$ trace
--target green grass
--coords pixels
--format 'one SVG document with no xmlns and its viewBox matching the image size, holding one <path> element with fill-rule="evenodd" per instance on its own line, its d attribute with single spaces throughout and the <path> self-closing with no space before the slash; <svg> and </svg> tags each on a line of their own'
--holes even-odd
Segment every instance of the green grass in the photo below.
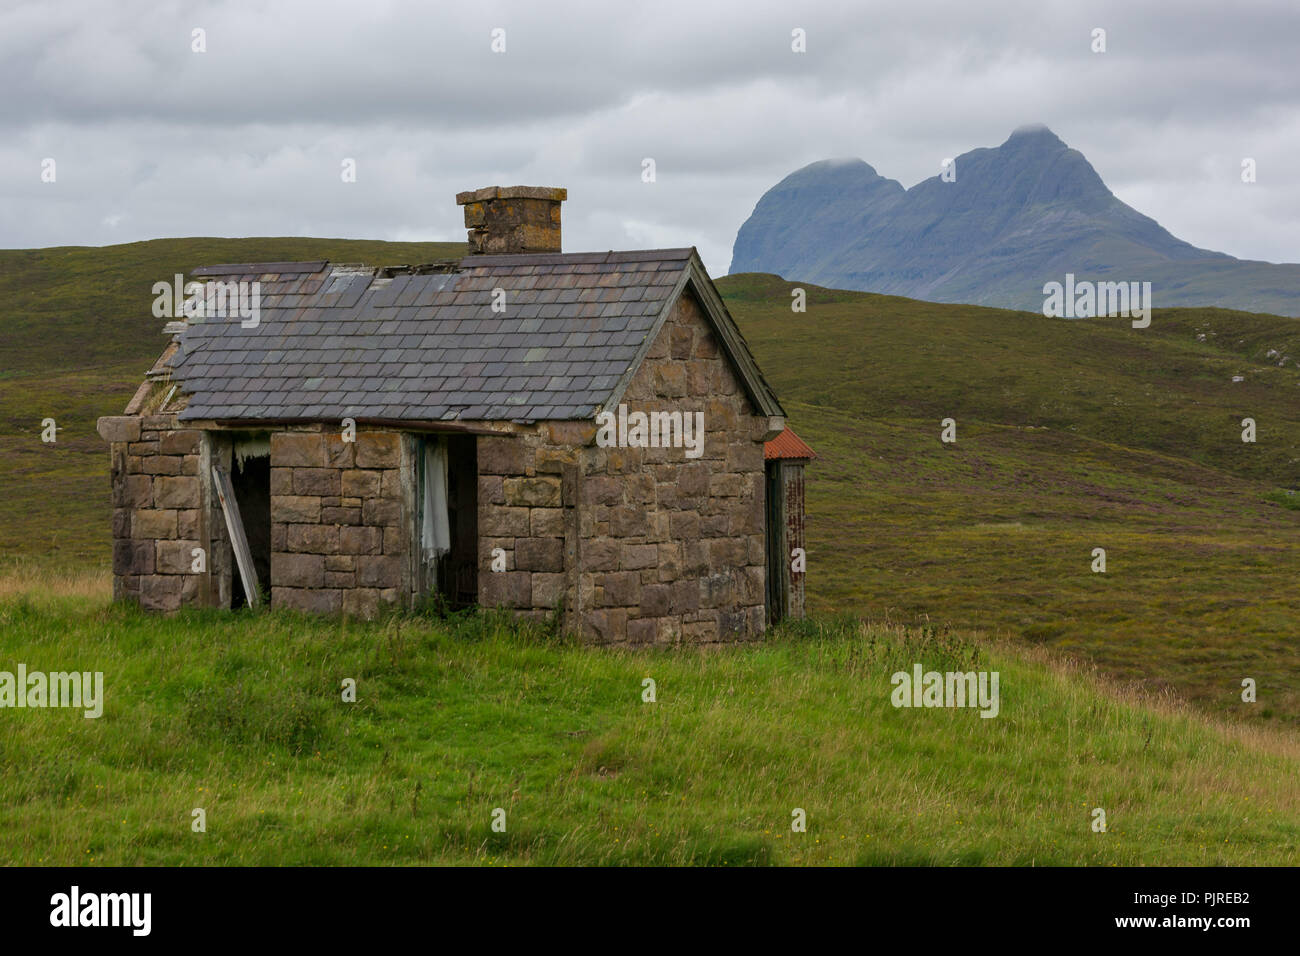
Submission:
<svg viewBox="0 0 1300 956">
<path fill-rule="evenodd" d="M 795 428 L 822 456 L 808 468 L 809 605 L 820 623 L 753 646 L 714 652 L 585 650 L 484 617 L 437 625 L 409 618 L 371 625 L 270 615 L 152 617 L 108 605 L 109 461 L 93 420 L 120 411 L 164 342 L 148 309 L 150 283 L 201 262 L 310 258 L 395 264 L 454 255 L 458 247 L 312 240 L 163 240 L 100 250 L 0 251 L 0 667 L 103 669 L 110 704 L 100 721 L 61 711 L 5 711 L 0 722 L 0 860 L 49 863 L 704 863 L 1293 863 L 1296 857 L 1300 704 L 1300 372 L 1276 358 L 1300 355 L 1300 320 L 1214 310 L 1158 310 L 1146 331 L 1116 320 L 1052 321 L 1034 315 L 810 288 L 808 313 L 790 313 L 790 284 L 770 276 L 731 276 L 718 283 Z M 888 705 L 888 674 L 918 658 L 937 667 L 969 657 L 976 642 L 982 666 L 1002 673 L 1002 716 L 982 721 L 973 711 L 897 710 Z M 345 675 L 359 680 L 361 702 L 344 706 L 336 689 Z M 1111 832 L 1092 833 L 1089 811 L 1106 807 Z M 190 809 L 208 809 L 208 833 L 190 833 Z M 57 445 L 38 441 L 43 417 L 61 426 Z M 789 832 L 792 808 L 808 810 L 809 833 Z M 939 442 L 941 418 L 957 419 L 957 444 Z M 640 703 L 643 677 L 658 680 L 659 703 Z M 508 810 L 507 834 L 489 830 L 492 808 Z M 1241 418 L 1257 420 L 1258 443 L 1241 443 Z M 1107 574 L 1090 572 L 1094 547 L 1107 549 Z M 1245 677 L 1258 682 L 1258 704 L 1240 702 Z M 871 621 L 868 626 L 829 623 L 844 613 Z"/>
<path fill-rule="evenodd" d="M 609 651 L 579 647 L 486 615 L 436 622 L 401 617 L 373 624 L 308 620 L 289 614 L 190 613 L 168 619 L 102 603 L 102 599 L 40 596 L 0 600 L 4 660 L 37 669 L 89 668 L 104 671 L 107 707 L 98 721 L 64 710 L 8 710 L 0 724 L 0 859 L 22 863 L 115 865 L 288 864 L 1286 864 L 1300 850 L 1300 751 L 1278 732 L 1230 727 L 1101 685 L 1089 674 L 1031 650 L 977 645 L 969 635 L 827 622 L 787 630 L 762 645 L 721 650 Z M 935 669 L 994 669 L 1001 674 L 1001 714 L 991 720 L 961 709 L 895 709 L 888 675 L 916 661 Z M 357 680 L 358 702 L 344 704 L 338 688 L 347 676 Z M 792 809 L 807 811 L 807 833 L 791 832 Z M 1094 807 L 1106 810 L 1108 833 L 1091 831 Z M 207 833 L 191 832 L 191 811 L 206 810 Z M 657 702 L 641 701 L 645 677 L 656 680 Z M 495 808 L 506 810 L 506 833 L 490 829 Z"/>
<path fill-rule="evenodd" d="M 1300 320 L 1211 310 L 1158 311 L 1145 331 L 1116 320 L 1067 321 L 1003 311 L 809 287 L 808 313 L 790 313 L 790 284 L 771 276 L 742 275 L 718 283 L 797 430 L 822 456 L 808 468 L 809 607 L 816 612 L 847 612 L 904 623 L 939 622 L 1084 654 L 1114 677 L 1170 690 L 1218 714 L 1300 725 L 1300 518 L 1293 504 L 1300 481 L 1300 371 L 1271 365 L 1270 348 L 1300 355 Z M 1240 707 L 1241 680 L 1255 678 L 1267 705 Z M 1242 443 L 1240 420 L 1248 415 L 1258 422 L 1257 444 Z M 941 419 L 957 420 L 957 443 L 940 442 Z M 1092 550 L 1106 549 L 1107 573 L 1092 574 Z"/>
</svg>

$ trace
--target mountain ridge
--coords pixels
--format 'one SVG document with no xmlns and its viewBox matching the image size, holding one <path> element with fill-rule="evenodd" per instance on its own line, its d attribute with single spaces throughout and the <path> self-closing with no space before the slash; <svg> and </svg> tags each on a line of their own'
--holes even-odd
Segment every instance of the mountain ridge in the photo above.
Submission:
<svg viewBox="0 0 1300 956">
<path fill-rule="evenodd" d="M 765 193 L 737 234 L 729 273 L 767 272 L 831 287 L 885 293 L 927 300 L 1040 311 L 1045 283 L 1062 280 L 1066 273 L 1099 281 L 1151 281 L 1155 307 L 1214 306 L 1292 316 L 1300 315 L 1300 265 L 1244 260 L 1189 244 L 1115 196 L 1081 152 L 1068 146 L 1045 125 L 1020 126 L 998 148 L 979 147 L 956 157 L 954 182 L 935 175 L 906 189 L 861 159 L 820 160 L 792 172 Z"/>
</svg>

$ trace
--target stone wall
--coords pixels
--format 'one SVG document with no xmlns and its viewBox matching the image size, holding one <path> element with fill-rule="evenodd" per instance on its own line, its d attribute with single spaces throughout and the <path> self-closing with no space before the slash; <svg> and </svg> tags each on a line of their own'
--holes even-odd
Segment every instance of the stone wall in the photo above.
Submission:
<svg viewBox="0 0 1300 956">
<path fill-rule="evenodd" d="M 402 476 L 412 474 L 408 439 L 396 432 L 358 432 L 355 442 L 344 442 L 338 432 L 282 431 L 271 433 L 271 606 L 371 616 L 383 605 L 406 603 L 410 593 L 411 569 L 412 489 Z M 114 598 L 135 601 L 148 610 L 174 611 L 183 606 L 229 606 L 233 560 L 221 509 L 206 474 L 213 459 L 231 472 L 229 432 L 205 432 L 178 426 L 175 414 L 118 416 L 101 419 L 100 432 L 110 443 L 112 465 Z M 205 572 L 193 572 L 194 548 L 205 548 Z"/>
<path fill-rule="evenodd" d="M 402 474 L 411 472 L 409 450 L 403 436 L 394 432 L 357 432 L 355 442 L 345 442 L 338 432 L 280 432 L 271 434 L 271 606 L 319 612 L 342 612 L 370 617 L 382 606 L 405 602 L 409 592 L 412 517 L 409 512 L 409 480 L 404 487 Z"/>
<path fill-rule="evenodd" d="M 194 548 L 205 547 L 200 474 L 200 431 L 176 427 L 175 414 L 114 417 L 102 420 L 101 433 L 110 443 L 113 510 L 113 566 L 115 599 L 135 600 L 148 610 L 174 611 L 183 605 L 204 603 L 207 575 L 192 573 Z"/>
<path fill-rule="evenodd" d="M 761 635 L 765 620 L 765 502 L 763 442 L 770 423 L 753 408 L 694 298 L 687 292 L 678 302 L 621 399 L 631 411 L 704 413 L 704 454 L 689 459 L 684 448 L 597 447 L 592 421 L 544 423 L 477 437 L 479 603 L 540 618 L 562 607 L 565 627 L 599 643 L 729 642 Z M 383 606 L 410 604 L 416 577 L 414 436 L 390 431 L 361 431 L 348 443 L 335 431 L 306 427 L 270 432 L 271 606 L 370 616 Z M 229 606 L 233 560 L 207 472 L 213 460 L 229 469 L 230 433 L 178 427 L 174 415 L 135 414 L 101 419 L 100 432 L 112 444 L 115 596 L 164 612 L 186 605 Z M 191 573 L 192 550 L 209 547 L 207 573 Z M 505 570 L 491 571 L 498 548 Z"/>
<path fill-rule="evenodd" d="M 564 444 L 565 434 L 552 435 L 552 426 L 542 426 L 513 435 L 478 437 L 479 571 L 479 600 L 482 605 L 514 608 L 532 616 L 543 616 L 561 606 L 572 606 L 566 598 L 566 522 L 574 521 L 564 499 L 564 469 L 575 470 L 577 449 Z M 492 571 L 494 550 L 504 551 L 505 571 Z"/>
<path fill-rule="evenodd" d="M 584 633 L 597 640 L 636 643 L 731 641 L 759 636 L 765 624 L 764 470 L 763 445 L 768 420 L 756 413 L 693 297 L 683 294 L 624 395 L 629 410 L 703 412 L 705 435 L 703 456 L 690 460 L 682 448 L 584 448 L 581 519 L 582 571 L 579 583 Z"/>
<path fill-rule="evenodd" d="M 685 448 L 597 448 L 594 422 L 548 423 L 508 437 L 479 437 L 480 604 L 513 608 L 537 617 L 563 602 L 566 626 L 593 641 L 615 643 L 717 642 L 756 637 L 765 624 L 765 504 L 763 442 L 769 423 L 753 409 L 694 298 L 682 296 L 623 397 L 630 411 L 703 412 L 706 440 L 701 458 L 687 458 Z M 490 571 L 494 548 L 506 553 L 506 571 Z"/>
</svg>

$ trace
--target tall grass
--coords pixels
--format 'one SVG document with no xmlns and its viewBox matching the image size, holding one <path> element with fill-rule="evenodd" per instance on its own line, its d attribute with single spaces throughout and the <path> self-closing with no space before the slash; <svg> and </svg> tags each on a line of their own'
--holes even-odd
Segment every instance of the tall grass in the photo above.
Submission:
<svg viewBox="0 0 1300 956">
<path fill-rule="evenodd" d="M 1290 863 L 1300 847 L 1300 752 L 1286 733 L 1225 727 L 1171 704 L 1110 685 L 1049 651 L 991 643 L 965 632 L 820 618 L 785 627 L 760 644 L 740 647 L 619 650 L 586 647 L 500 614 L 460 614 L 442 620 L 399 615 L 371 623 L 272 613 L 187 612 L 168 619 L 109 604 L 100 595 L 9 592 L 0 602 L 0 668 L 101 670 L 107 701 L 98 721 L 64 710 L 0 710 L 0 859 L 10 863 L 177 864 L 1153 864 Z M 1001 714 L 985 720 L 973 709 L 894 709 L 889 675 L 916 662 L 930 669 L 994 669 L 1001 674 Z M 1090 829 L 1095 807 L 1106 809 L 1108 833 Z M 795 808 L 807 813 L 807 833 L 790 830 Z M 343 679 L 356 680 L 357 702 L 342 701 Z M 195 807 L 206 811 L 207 832 L 190 829 Z M 655 681 L 656 702 L 642 702 L 645 679 Z M 505 833 L 490 827 L 497 808 L 505 811 Z"/>
</svg>

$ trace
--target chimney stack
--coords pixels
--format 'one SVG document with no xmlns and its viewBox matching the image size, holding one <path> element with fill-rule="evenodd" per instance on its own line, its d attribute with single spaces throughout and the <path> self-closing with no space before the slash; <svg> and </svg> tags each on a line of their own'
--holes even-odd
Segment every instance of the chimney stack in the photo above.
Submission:
<svg viewBox="0 0 1300 956">
<path fill-rule="evenodd" d="M 560 205 L 568 196 L 565 188 L 514 186 L 510 187 L 490 187 L 458 194 L 455 201 L 465 207 L 465 217 L 471 254 L 556 253 L 561 252 L 561 228 Z"/>
</svg>

